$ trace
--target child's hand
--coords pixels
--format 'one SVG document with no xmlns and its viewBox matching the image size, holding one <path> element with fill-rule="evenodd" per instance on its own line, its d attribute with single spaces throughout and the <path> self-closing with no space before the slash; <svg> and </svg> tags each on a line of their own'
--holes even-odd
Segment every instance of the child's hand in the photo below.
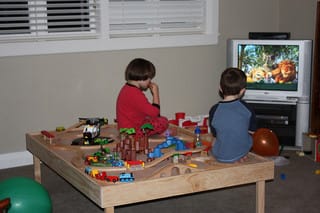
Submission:
<svg viewBox="0 0 320 213">
<path fill-rule="evenodd" d="M 159 92 L 159 88 L 157 84 L 153 82 L 150 82 L 149 87 L 150 90 L 153 95 L 155 95 L 156 93 L 156 96 Z"/>
<path fill-rule="evenodd" d="M 159 89 L 158 85 L 156 83 L 152 82 L 150 82 L 149 87 L 150 90 L 153 96 L 153 103 L 161 105 L 160 104 Z"/>
</svg>

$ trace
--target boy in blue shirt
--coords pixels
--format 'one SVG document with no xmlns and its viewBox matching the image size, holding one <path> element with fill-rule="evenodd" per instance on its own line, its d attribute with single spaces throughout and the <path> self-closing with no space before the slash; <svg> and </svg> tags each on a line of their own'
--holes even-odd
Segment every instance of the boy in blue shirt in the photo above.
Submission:
<svg viewBox="0 0 320 213">
<path fill-rule="evenodd" d="M 252 146 L 252 135 L 256 129 L 256 125 L 255 114 L 241 98 L 244 94 L 246 89 L 246 74 L 237 68 L 228 68 L 221 74 L 219 91 L 223 98 L 224 99 L 210 108 L 209 117 L 209 123 L 212 134 L 216 137 L 215 141 L 212 147 L 212 152 L 217 161 L 225 163 L 242 162 L 246 157 Z"/>
</svg>

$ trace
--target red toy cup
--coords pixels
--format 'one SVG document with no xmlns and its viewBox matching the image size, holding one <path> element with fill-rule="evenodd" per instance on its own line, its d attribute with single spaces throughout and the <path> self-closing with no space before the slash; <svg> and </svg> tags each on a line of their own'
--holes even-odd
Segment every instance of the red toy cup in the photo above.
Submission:
<svg viewBox="0 0 320 213">
<path fill-rule="evenodd" d="M 185 119 L 185 113 L 183 112 L 179 112 L 175 113 L 176 120 L 179 121 L 179 119 Z"/>
<path fill-rule="evenodd" d="M 176 120 L 169 120 L 169 123 L 172 124 L 176 125 L 177 127 L 179 124 L 180 123 Z"/>
</svg>

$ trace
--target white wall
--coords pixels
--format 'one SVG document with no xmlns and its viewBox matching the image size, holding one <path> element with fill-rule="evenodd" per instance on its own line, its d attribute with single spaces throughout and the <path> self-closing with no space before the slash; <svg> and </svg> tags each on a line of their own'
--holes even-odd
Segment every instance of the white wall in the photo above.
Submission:
<svg viewBox="0 0 320 213">
<path fill-rule="evenodd" d="M 144 57 L 154 62 L 157 69 L 156 81 L 160 84 L 161 106 L 162 114 L 172 118 L 176 111 L 185 111 L 188 115 L 207 114 L 212 104 L 219 100 L 217 93 L 220 72 L 226 67 L 226 38 L 246 38 L 249 31 L 290 31 L 295 35 L 311 39 L 314 33 L 315 12 L 314 7 L 316 0 L 295 0 L 290 4 L 291 0 L 239 0 L 220 0 L 220 35 L 219 45 L 191 47 L 147 49 L 139 50 L 68 54 L 0 58 L 0 128 L 1 140 L 0 158 L 2 153 L 12 153 L 25 151 L 25 133 L 44 129 L 49 130 L 53 129 L 57 126 L 69 126 L 76 122 L 78 117 L 93 117 L 97 116 L 106 117 L 112 121 L 115 117 L 115 102 L 117 94 L 124 81 L 124 70 L 128 62 L 135 57 Z M 290 21 L 294 18 L 296 20 L 303 20 L 303 33 L 300 32 L 300 28 Z M 287 12 L 278 12 L 284 8 Z"/>
<path fill-rule="evenodd" d="M 306 39 L 304 38 L 314 39 L 315 33 L 316 7 L 318 0 L 279 0 L 279 12 L 281 16 L 279 23 L 279 31 L 291 32 L 291 38 L 294 39 Z"/>
</svg>

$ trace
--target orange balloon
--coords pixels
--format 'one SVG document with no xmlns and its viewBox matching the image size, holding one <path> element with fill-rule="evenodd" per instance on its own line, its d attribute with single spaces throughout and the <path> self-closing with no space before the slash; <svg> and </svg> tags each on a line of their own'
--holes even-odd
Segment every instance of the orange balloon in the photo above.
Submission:
<svg viewBox="0 0 320 213">
<path fill-rule="evenodd" d="M 259 128 L 253 135 L 253 144 L 252 151 L 257 154 L 263 156 L 275 156 L 279 155 L 279 141 L 277 135 L 271 130 L 267 128 Z"/>
</svg>

